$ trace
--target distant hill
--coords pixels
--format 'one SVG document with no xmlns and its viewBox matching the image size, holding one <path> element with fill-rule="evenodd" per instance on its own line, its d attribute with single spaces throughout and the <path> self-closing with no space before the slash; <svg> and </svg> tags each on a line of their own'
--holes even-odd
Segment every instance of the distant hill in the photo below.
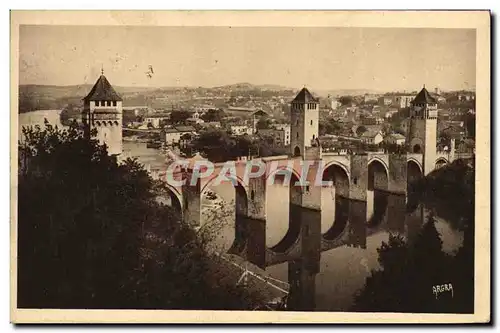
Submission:
<svg viewBox="0 0 500 333">
<path fill-rule="evenodd" d="M 243 82 L 245 83 L 238 83 L 220 86 L 214 87 L 211 89 L 224 89 L 236 91 L 241 90 L 241 91 L 250 90 L 271 90 L 275 91 L 294 90 L 293 88 L 272 84 L 265 84 L 257 85 L 249 83 Z"/>
<path fill-rule="evenodd" d="M 78 105 L 82 105 L 82 99 L 89 93 L 93 86 L 90 84 L 83 84 L 81 85 L 60 86 L 50 85 L 19 85 L 19 111 L 20 113 L 43 109 L 63 109 L 67 104 Z M 140 87 L 126 87 L 114 86 L 116 91 L 123 96 L 128 94 L 148 92 L 156 90 L 158 88 Z"/>
<path fill-rule="evenodd" d="M 245 96 L 249 95 L 268 96 L 274 96 L 283 92 L 285 95 L 290 96 L 298 92 L 302 87 L 297 87 L 293 88 L 272 84 L 264 84 L 258 85 L 244 82 L 209 88 L 203 87 L 152 87 L 114 86 L 115 90 L 125 99 L 124 105 L 144 105 L 156 96 L 186 91 L 195 91 L 199 94 L 203 94 L 215 90 L 222 90 L 231 91 L 232 96 L 241 94 Z M 82 105 L 82 98 L 86 96 L 91 89 L 93 85 L 89 84 L 83 84 L 79 85 L 62 86 L 50 85 L 19 85 L 19 113 L 42 109 L 61 109 L 68 105 L 78 106 Z M 317 90 L 312 87 L 308 87 L 312 94 L 321 98 L 325 98 L 329 95 L 333 96 L 354 95 L 363 95 L 367 93 L 378 93 L 372 90 L 364 89 Z"/>
<path fill-rule="evenodd" d="M 85 97 L 92 88 L 94 84 L 84 84 L 80 85 L 61 86 L 49 85 L 19 85 L 19 93 L 22 94 L 32 94 L 30 95 L 49 97 L 55 99 L 64 98 L 81 97 L 81 98 Z M 158 88 L 140 87 L 127 87 L 113 86 L 117 92 L 122 94 L 138 92 L 151 91 L 155 90 Z"/>
<path fill-rule="evenodd" d="M 356 96 L 368 94 L 383 94 L 384 92 L 374 90 L 366 89 L 337 89 L 335 90 L 316 90 L 315 93 L 323 97 L 327 97 L 328 95 L 333 96 L 348 96 L 346 95 Z"/>
</svg>

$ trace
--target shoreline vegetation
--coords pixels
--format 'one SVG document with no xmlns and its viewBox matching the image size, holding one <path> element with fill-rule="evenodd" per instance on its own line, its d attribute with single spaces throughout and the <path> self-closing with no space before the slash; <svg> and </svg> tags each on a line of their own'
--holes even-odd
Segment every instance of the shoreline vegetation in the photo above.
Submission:
<svg viewBox="0 0 500 333">
<path fill-rule="evenodd" d="M 39 126 L 23 129 L 24 139 L 19 145 L 19 189 L 18 308 L 80 308 L 243 309 L 262 308 L 278 296 L 256 279 L 249 278 L 247 287 L 237 283 L 242 274 L 216 254 L 220 249 L 211 247 L 210 242 L 224 223 L 224 218 L 235 212 L 223 209 L 223 201 L 214 193 L 206 193 L 203 213 L 213 214 L 208 220 L 216 221 L 200 232 L 184 224 L 172 208 L 154 200 L 163 186 L 153 180 L 136 160 L 128 159 L 121 165 L 93 140 L 85 140 L 77 128 L 57 129 L 46 123 L 44 130 Z M 436 215 L 447 219 L 454 228 L 464 232 L 464 244 L 454 256 L 443 253 L 441 240 L 432 216 L 425 223 L 418 241 L 411 245 L 393 235 L 379 250 L 379 261 L 384 269 L 374 271 L 357 297 L 353 311 L 472 312 L 474 292 L 473 232 L 474 228 L 474 170 L 459 160 L 432 173 L 415 185 L 416 200 L 428 206 Z M 452 283 L 456 291 L 453 300 L 444 295 L 437 302 L 432 293 L 432 283 Z"/>
<path fill-rule="evenodd" d="M 121 164 L 94 140 L 86 140 L 76 128 L 60 130 L 47 124 L 43 130 L 38 126 L 23 130 L 24 140 L 19 144 L 18 251 L 18 308 L 153 309 L 242 309 L 252 309 L 266 302 L 261 295 L 234 283 L 235 279 L 224 266 L 216 264 L 208 251 L 205 237 L 199 237 L 192 228 L 184 224 L 172 208 L 159 203 L 155 199 L 159 187 L 137 161 L 129 159 Z"/>
<path fill-rule="evenodd" d="M 409 211 L 415 210 L 420 205 L 424 205 L 431 211 L 415 241 L 411 242 L 396 235 L 391 235 L 388 242 L 383 242 L 379 250 L 379 263 L 383 269 L 373 271 L 366 281 L 365 287 L 357 293 L 352 311 L 374 311 L 428 313 L 474 313 L 474 228 L 475 172 L 474 167 L 462 160 L 457 160 L 434 171 L 414 184 L 408 207 Z M 436 216 L 446 219 L 453 229 L 463 232 L 462 246 L 453 254 L 444 253 L 443 242 L 435 226 Z M 446 286 L 442 293 L 436 293 L 442 286 Z"/>
</svg>

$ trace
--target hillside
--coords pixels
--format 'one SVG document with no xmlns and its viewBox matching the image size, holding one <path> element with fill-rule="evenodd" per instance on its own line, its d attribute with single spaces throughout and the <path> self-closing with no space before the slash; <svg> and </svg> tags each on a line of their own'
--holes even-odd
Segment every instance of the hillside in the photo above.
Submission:
<svg viewBox="0 0 500 333">
<path fill-rule="evenodd" d="M 89 84 L 84 84 L 80 85 L 63 86 L 45 85 L 19 85 L 19 113 L 42 109 L 60 109 L 69 104 L 76 105 L 82 105 L 82 99 L 91 90 L 93 85 Z M 124 95 L 154 91 L 157 88 L 137 87 L 124 87 L 116 86 L 115 89 L 123 98 Z"/>
</svg>

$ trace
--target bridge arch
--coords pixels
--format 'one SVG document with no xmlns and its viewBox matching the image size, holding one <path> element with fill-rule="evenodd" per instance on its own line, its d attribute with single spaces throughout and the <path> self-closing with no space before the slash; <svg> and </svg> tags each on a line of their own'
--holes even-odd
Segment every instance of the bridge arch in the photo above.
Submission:
<svg viewBox="0 0 500 333">
<path fill-rule="evenodd" d="M 294 155 L 295 157 L 300 156 L 301 156 L 301 152 L 299 147 L 297 146 L 295 146 L 294 151 Z"/>
<path fill-rule="evenodd" d="M 178 189 L 166 182 L 164 182 L 167 191 L 170 197 L 171 203 L 171 205 L 177 213 L 182 213 L 183 204 L 182 195 L 179 191 Z"/>
<path fill-rule="evenodd" d="M 411 153 L 420 154 L 424 153 L 423 152 L 424 143 L 423 143 L 422 139 L 418 138 L 413 138 L 410 143 L 409 146 Z"/>
<path fill-rule="evenodd" d="M 412 211 L 417 207 L 419 200 L 419 180 L 423 178 L 423 170 L 421 164 L 411 158 L 407 163 L 407 210 Z"/>
<path fill-rule="evenodd" d="M 298 172 L 293 168 L 291 168 L 287 165 L 281 165 L 283 166 L 279 166 L 275 169 L 269 171 L 266 176 L 266 181 L 269 185 L 270 181 L 272 184 L 271 180 L 274 181 L 276 176 L 278 176 L 277 173 L 280 172 L 279 176 L 286 176 L 282 174 L 286 172 L 290 174 L 290 184 L 295 184 L 295 180 L 299 180 L 300 176 Z"/>
<path fill-rule="evenodd" d="M 229 207 L 234 207 L 234 224 L 229 226 L 224 225 L 224 221 L 225 216 L 215 216 L 208 226 L 209 230 L 217 235 L 210 235 L 210 238 L 214 236 L 218 239 L 216 246 L 223 246 L 225 251 L 229 253 L 239 255 L 243 251 L 247 238 L 245 220 L 248 213 L 248 199 L 247 190 L 242 179 L 236 175 L 225 174 L 225 179 L 220 183 L 222 184 L 230 182 L 234 189 L 234 202 L 230 203 Z M 219 176 L 219 172 L 215 172 L 201 185 L 200 193 L 201 207 L 204 208 L 203 201 L 210 190 L 217 193 L 211 186 Z M 206 224 L 206 215 L 202 212 L 202 224 Z M 213 206 L 214 212 L 220 212 L 219 207 Z M 224 244 L 219 244 L 220 241 Z M 234 234 L 233 232 L 234 225 Z"/>
<path fill-rule="evenodd" d="M 275 176 L 276 172 L 285 170 L 291 173 L 288 194 L 289 192 L 288 207 L 288 218 L 287 229 L 283 237 L 275 244 L 267 247 L 273 252 L 278 253 L 287 253 L 297 241 L 300 235 L 301 227 L 299 223 L 292 223 L 293 217 L 298 214 L 297 209 L 301 209 L 294 204 L 304 191 L 306 187 L 299 184 L 300 177 L 296 171 L 287 167 L 279 168 L 270 174 Z M 266 205 L 270 202 L 267 200 Z"/>
<path fill-rule="evenodd" d="M 374 157 L 368 161 L 368 190 L 372 191 L 376 189 L 379 190 L 388 190 L 389 169 L 386 163 L 381 158 Z"/>
<path fill-rule="evenodd" d="M 422 175 L 423 172 L 422 166 L 421 162 L 416 159 L 412 157 L 409 157 L 407 161 L 408 168 L 412 167 L 417 167 Z"/>
<path fill-rule="evenodd" d="M 447 164 L 448 164 L 448 160 L 447 159 L 443 157 L 439 157 L 436 161 L 435 165 L 435 169 L 437 169 Z"/>
<path fill-rule="evenodd" d="M 327 217 L 326 225 L 328 229 L 326 231 L 322 236 L 325 240 L 333 241 L 342 235 L 346 229 L 348 221 L 349 209 L 349 196 L 350 176 L 346 167 L 342 164 L 337 162 L 327 164 L 323 171 L 322 180 L 325 181 L 331 181 L 333 186 L 331 190 L 332 196 L 332 201 L 334 201 L 334 214 L 331 218 Z"/>
<path fill-rule="evenodd" d="M 389 170 L 386 163 L 382 160 L 378 158 L 373 158 L 368 163 L 368 191 L 373 191 L 372 213 L 368 220 L 368 227 L 370 228 L 379 226 L 385 218 L 388 205 L 389 174 Z"/>
</svg>

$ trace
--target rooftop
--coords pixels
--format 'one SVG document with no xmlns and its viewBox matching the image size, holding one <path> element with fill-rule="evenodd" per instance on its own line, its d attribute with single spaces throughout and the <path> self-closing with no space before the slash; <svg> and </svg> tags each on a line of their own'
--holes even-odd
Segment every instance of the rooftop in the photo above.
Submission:
<svg viewBox="0 0 500 333">
<path fill-rule="evenodd" d="M 418 104 L 437 103 L 436 99 L 429 93 L 425 87 L 423 87 L 421 91 L 418 93 L 413 101 L 414 104 Z"/>
<path fill-rule="evenodd" d="M 122 98 L 118 94 L 113 88 L 105 76 L 101 75 L 87 96 L 82 100 L 87 101 L 122 101 Z"/>
<path fill-rule="evenodd" d="M 312 102 L 318 103 L 320 101 L 312 95 L 307 88 L 304 87 L 297 95 L 294 99 L 293 102 L 309 103 Z"/>
<path fill-rule="evenodd" d="M 393 133 L 388 136 L 395 138 L 396 139 L 405 139 L 405 136 L 399 133 Z"/>
<path fill-rule="evenodd" d="M 362 137 L 368 138 L 372 138 L 374 137 L 381 132 L 379 129 L 369 128 L 366 129 L 368 130 L 364 132 L 361 136 Z"/>
<path fill-rule="evenodd" d="M 175 129 L 180 132 L 194 132 L 196 131 L 194 127 L 190 126 L 176 126 Z"/>
</svg>

